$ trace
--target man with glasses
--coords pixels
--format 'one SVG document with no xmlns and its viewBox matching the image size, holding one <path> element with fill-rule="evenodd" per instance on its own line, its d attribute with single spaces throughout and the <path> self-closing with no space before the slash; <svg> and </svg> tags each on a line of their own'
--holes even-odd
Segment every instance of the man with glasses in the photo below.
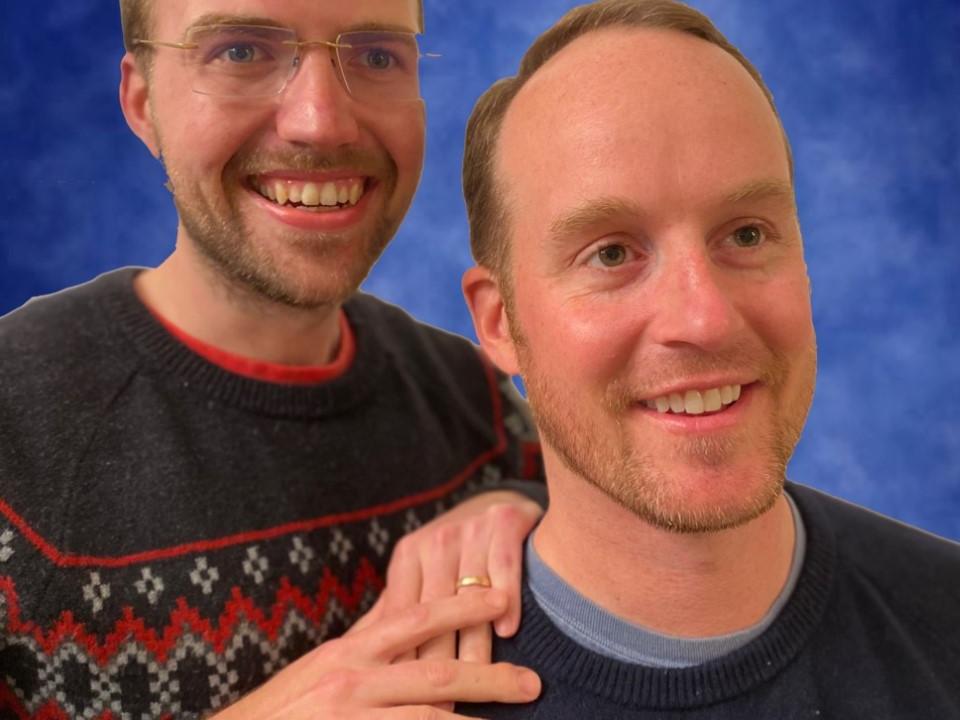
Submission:
<svg viewBox="0 0 960 720">
<path fill-rule="evenodd" d="M 179 217 L 175 251 L 155 270 L 117 270 L 75 289 L 34 301 L 0 321 L 0 711 L 23 717 L 194 717 L 222 711 L 225 717 L 440 717 L 457 700 L 524 701 L 538 692 L 537 676 L 510 665 L 488 665 L 491 620 L 503 634 L 517 625 L 521 540 L 541 510 L 506 481 L 535 466 L 528 424 L 506 381 L 465 341 L 416 323 L 402 312 L 355 291 L 407 212 L 421 172 L 425 123 L 417 72 L 422 9 L 415 0 L 286 0 L 121 0 L 126 43 L 119 99 L 129 125 L 166 169 Z M 390 588 L 359 628 L 333 641 L 372 605 L 385 580 Z M 434 523 L 431 518 L 477 491 L 496 489 L 464 502 Z"/>
<path fill-rule="evenodd" d="M 702 13 L 673 0 L 600 0 L 571 10 L 530 46 L 516 75 L 497 82 L 479 99 L 467 127 L 464 182 L 476 267 L 466 271 L 463 286 L 481 344 L 502 370 L 522 375 L 542 440 L 551 506 L 527 543 L 523 622 L 516 636 L 496 642 L 495 658 L 531 667 L 541 675 L 544 691 L 533 705 L 458 705 L 458 711 L 478 718 L 580 720 L 875 718 L 960 718 L 960 546 L 785 480 L 786 466 L 803 428 L 815 386 L 816 350 L 808 279 L 794 194 L 791 152 L 771 94 L 757 71 Z"/>
</svg>

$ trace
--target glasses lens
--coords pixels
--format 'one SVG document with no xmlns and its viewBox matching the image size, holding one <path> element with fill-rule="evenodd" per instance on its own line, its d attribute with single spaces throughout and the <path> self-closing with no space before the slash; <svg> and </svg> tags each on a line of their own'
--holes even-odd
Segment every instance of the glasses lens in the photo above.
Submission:
<svg viewBox="0 0 960 720">
<path fill-rule="evenodd" d="M 420 95 L 418 67 L 419 61 L 419 51 L 415 35 L 409 33 L 389 32 L 364 32 L 342 33 L 337 40 L 337 53 L 344 80 L 351 95 L 359 100 L 374 102 L 418 99 Z"/>
<path fill-rule="evenodd" d="M 229 25 L 197 26 L 188 33 L 187 42 L 196 46 L 189 59 L 194 68 L 194 91 L 206 95 L 244 97 L 273 95 L 280 92 L 293 69 L 293 59 L 296 53 L 295 34 L 290 29 L 257 26 Z"/>
</svg>

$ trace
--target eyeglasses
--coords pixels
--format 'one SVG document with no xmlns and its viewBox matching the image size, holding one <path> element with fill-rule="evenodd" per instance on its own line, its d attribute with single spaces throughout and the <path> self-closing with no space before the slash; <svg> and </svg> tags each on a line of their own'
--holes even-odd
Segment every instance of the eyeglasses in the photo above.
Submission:
<svg viewBox="0 0 960 720">
<path fill-rule="evenodd" d="M 299 67 L 303 51 L 313 47 L 328 48 L 345 89 L 355 100 L 371 103 L 418 100 L 420 96 L 419 69 L 420 54 L 415 33 L 387 31 L 352 31 L 339 34 L 333 42 L 321 40 L 299 41 L 294 30 L 282 27 L 247 25 L 208 25 L 191 27 L 181 43 L 134 39 L 133 45 L 162 46 L 185 51 L 185 62 L 193 72 L 193 92 L 219 97 L 251 98 L 273 96 L 282 92 Z"/>
</svg>

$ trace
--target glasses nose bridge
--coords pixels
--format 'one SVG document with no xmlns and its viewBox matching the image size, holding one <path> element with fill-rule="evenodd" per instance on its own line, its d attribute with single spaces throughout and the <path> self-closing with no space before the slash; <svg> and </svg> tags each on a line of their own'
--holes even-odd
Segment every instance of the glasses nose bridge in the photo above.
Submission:
<svg viewBox="0 0 960 720">
<path fill-rule="evenodd" d="M 298 73 L 303 60 L 303 55 L 311 49 L 327 49 L 331 64 L 340 83 L 345 92 L 349 95 L 350 91 L 341 64 L 338 51 L 343 45 L 337 41 L 319 40 L 290 40 L 283 44 L 293 47 L 294 51 L 292 62 L 293 67 L 284 89 L 294 78 Z"/>
</svg>

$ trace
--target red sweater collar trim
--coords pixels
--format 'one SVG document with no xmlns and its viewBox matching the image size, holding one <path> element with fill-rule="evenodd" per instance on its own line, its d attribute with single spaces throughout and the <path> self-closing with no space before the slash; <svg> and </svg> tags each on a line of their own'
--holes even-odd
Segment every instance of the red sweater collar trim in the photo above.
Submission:
<svg viewBox="0 0 960 720">
<path fill-rule="evenodd" d="M 274 383 L 307 385 L 330 381 L 344 374 L 352 365 L 356 352 L 355 336 L 344 311 L 339 310 L 340 343 L 337 355 L 330 364 L 314 366 L 284 365 L 245 357 L 218 348 L 190 335 L 159 314 L 152 308 L 148 308 L 165 329 L 191 350 L 222 369 L 251 379 Z"/>
</svg>

